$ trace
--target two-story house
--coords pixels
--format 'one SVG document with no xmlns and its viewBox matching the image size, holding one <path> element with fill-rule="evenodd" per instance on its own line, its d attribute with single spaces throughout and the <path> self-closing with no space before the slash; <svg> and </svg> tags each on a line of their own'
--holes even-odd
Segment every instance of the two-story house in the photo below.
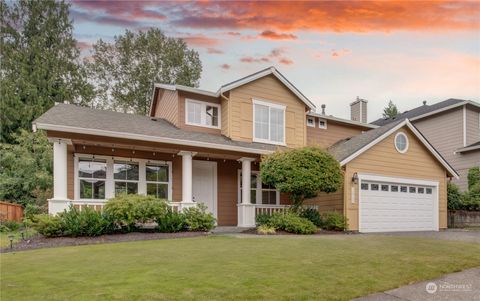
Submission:
<svg viewBox="0 0 480 301">
<path fill-rule="evenodd" d="M 217 219 L 218 225 L 226 225 L 248 227 L 254 226 L 256 214 L 284 210 L 289 203 L 288 198 L 274 188 L 263 184 L 259 175 L 259 164 L 263 157 L 276 151 L 314 145 L 326 148 L 338 159 L 344 172 L 344 185 L 337 193 L 321 195 L 305 202 L 315 206 L 321 211 L 335 210 L 344 213 L 348 219 L 349 229 L 365 232 L 411 230 L 436 230 L 446 227 L 446 184 L 448 178 L 458 175 L 408 120 L 380 127 L 366 123 L 362 116 L 366 113 L 366 101 L 355 101 L 352 105 L 353 120 L 347 120 L 316 112 L 313 103 L 279 72 L 271 67 L 222 86 L 215 92 L 177 85 L 155 85 L 149 117 L 87 108 L 65 104 L 57 104 L 34 122 L 34 129 L 44 129 L 53 144 L 54 156 L 54 196 L 49 202 L 49 212 L 53 214 L 63 211 L 71 204 L 78 207 L 89 206 L 100 209 L 107 200 L 120 193 L 134 193 L 152 195 L 169 200 L 171 206 L 179 209 L 204 203 Z"/>
<path fill-rule="evenodd" d="M 381 126 L 407 118 L 415 125 L 427 139 L 451 165 L 459 174 L 461 178 L 452 180 L 463 190 L 468 190 L 468 173 L 469 169 L 476 166 L 480 166 L 480 104 L 473 101 L 457 99 L 450 99 L 430 105 L 428 105 L 425 100 L 422 105 L 411 110 L 406 111 L 393 118 L 381 119 L 376 120 L 371 124 Z"/>
</svg>

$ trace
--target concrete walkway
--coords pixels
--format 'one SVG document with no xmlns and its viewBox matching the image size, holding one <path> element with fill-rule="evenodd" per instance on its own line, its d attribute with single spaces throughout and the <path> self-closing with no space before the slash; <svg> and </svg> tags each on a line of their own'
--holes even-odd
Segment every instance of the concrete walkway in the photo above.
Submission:
<svg viewBox="0 0 480 301">
<path fill-rule="evenodd" d="M 456 273 L 448 274 L 439 278 L 410 285 L 387 291 L 355 299 L 353 301 L 431 301 L 453 300 L 458 301 L 480 301 L 480 268 L 475 268 Z"/>
</svg>

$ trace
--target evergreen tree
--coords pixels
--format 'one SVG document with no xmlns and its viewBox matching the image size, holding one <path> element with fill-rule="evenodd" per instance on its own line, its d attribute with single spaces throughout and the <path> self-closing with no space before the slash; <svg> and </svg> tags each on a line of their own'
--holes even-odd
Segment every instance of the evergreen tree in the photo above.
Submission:
<svg viewBox="0 0 480 301">
<path fill-rule="evenodd" d="M 87 62 L 89 73 L 89 78 L 96 87 L 97 101 L 96 106 L 126 112 L 131 112 L 143 115 L 148 114 L 152 96 L 153 83 L 179 84 L 190 86 L 198 86 L 202 69 L 202 65 L 197 52 L 189 48 L 182 39 L 166 37 L 160 29 L 151 29 L 134 33 L 128 30 L 122 35 L 115 37 L 111 44 L 100 39 L 93 47 L 93 55 Z"/>
<path fill-rule="evenodd" d="M 88 103 L 93 96 L 93 89 L 85 80 L 85 73 L 82 69 L 76 42 L 72 35 L 72 22 L 69 18 L 69 5 L 62 1 L 48 0 L 23 0 L 8 2 L 0 1 L 1 24 L 0 61 L 1 59 L 0 80 L 1 106 L 0 111 L 1 125 L 0 142 L 13 142 L 14 133 L 20 128 L 30 129 L 32 121 L 56 103 L 67 101 L 83 104 Z"/>
<path fill-rule="evenodd" d="M 387 107 L 384 108 L 383 113 L 383 118 L 392 118 L 396 117 L 399 113 L 397 108 L 395 104 L 390 100 L 387 106 Z"/>
</svg>

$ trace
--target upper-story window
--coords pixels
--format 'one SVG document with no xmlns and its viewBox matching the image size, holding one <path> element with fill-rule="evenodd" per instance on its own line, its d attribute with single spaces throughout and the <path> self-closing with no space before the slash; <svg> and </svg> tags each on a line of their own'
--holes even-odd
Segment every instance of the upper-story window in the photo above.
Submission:
<svg viewBox="0 0 480 301">
<path fill-rule="evenodd" d="M 315 127 L 315 118 L 313 117 L 307 117 L 307 126 L 311 127 Z"/>
<path fill-rule="evenodd" d="M 327 120 L 323 119 L 319 119 L 319 128 L 323 129 L 327 129 Z"/>
<path fill-rule="evenodd" d="M 220 105 L 218 104 L 200 101 L 188 99 L 186 99 L 186 124 L 191 125 L 207 127 L 214 128 L 220 128 Z"/>
<path fill-rule="evenodd" d="M 253 133 L 254 141 L 275 144 L 285 144 L 285 106 L 262 101 L 253 99 Z"/>
</svg>

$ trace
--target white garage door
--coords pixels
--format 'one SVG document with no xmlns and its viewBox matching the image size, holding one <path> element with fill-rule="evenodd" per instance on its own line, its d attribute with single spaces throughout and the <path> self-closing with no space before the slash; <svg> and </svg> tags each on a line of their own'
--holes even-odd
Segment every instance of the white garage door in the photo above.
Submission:
<svg viewBox="0 0 480 301">
<path fill-rule="evenodd" d="M 360 232 L 383 232 L 406 231 L 415 231 L 438 230 L 436 221 L 437 199 L 436 189 L 434 186 L 418 185 L 413 185 L 405 183 L 398 183 L 362 180 L 360 184 L 360 204 L 359 220 Z"/>
</svg>

